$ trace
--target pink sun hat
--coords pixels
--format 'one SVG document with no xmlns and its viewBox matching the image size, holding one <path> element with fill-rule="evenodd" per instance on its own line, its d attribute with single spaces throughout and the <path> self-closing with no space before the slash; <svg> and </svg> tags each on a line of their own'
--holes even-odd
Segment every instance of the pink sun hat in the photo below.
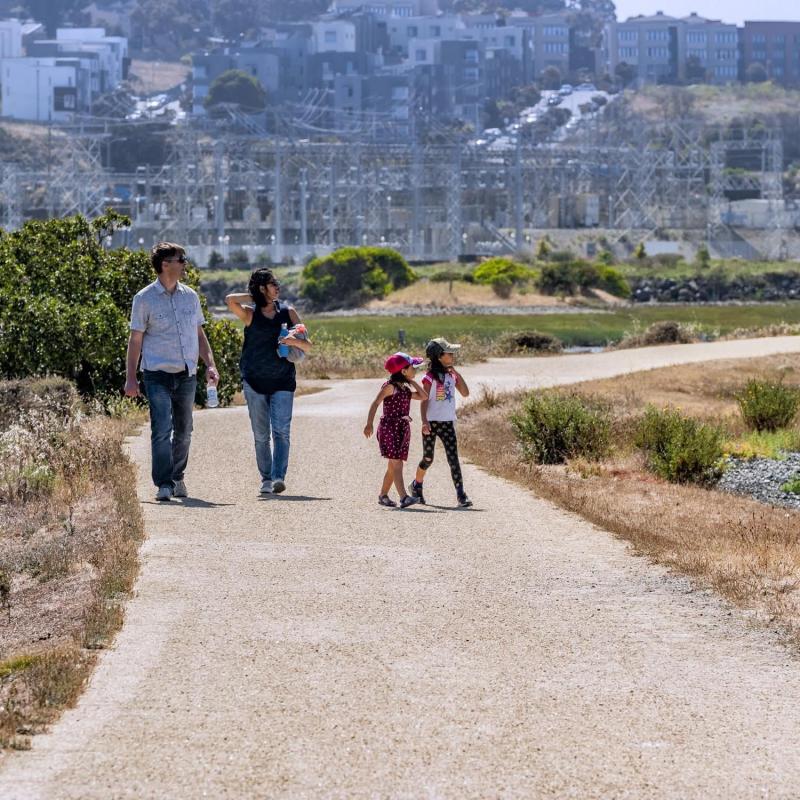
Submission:
<svg viewBox="0 0 800 800">
<path fill-rule="evenodd" d="M 419 357 L 415 357 L 403 352 L 397 352 L 387 358 L 384 364 L 384 368 L 390 373 L 393 374 L 409 366 L 417 367 L 423 363 L 423 359 Z"/>
</svg>

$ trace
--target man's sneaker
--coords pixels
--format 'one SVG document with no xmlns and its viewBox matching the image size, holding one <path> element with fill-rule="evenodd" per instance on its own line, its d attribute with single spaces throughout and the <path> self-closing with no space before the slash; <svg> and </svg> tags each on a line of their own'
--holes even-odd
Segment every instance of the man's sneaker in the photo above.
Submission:
<svg viewBox="0 0 800 800">
<path fill-rule="evenodd" d="M 285 491 L 286 487 L 285 483 L 282 479 L 277 479 L 272 482 L 272 492 L 275 494 L 279 494 Z"/>
<path fill-rule="evenodd" d="M 260 494 L 264 495 L 273 493 L 273 482 L 267 479 L 262 481 L 260 489 Z"/>
<path fill-rule="evenodd" d="M 396 507 L 397 503 L 391 499 L 388 495 L 384 494 L 383 495 L 379 495 L 378 502 L 379 505 L 389 507 Z"/>
<path fill-rule="evenodd" d="M 421 502 L 419 498 L 407 495 L 401 499 L 400 504 L 400 508 L 407 508 L 410 506 Z"/>
<path fill-rule="evenodd" d="M 174 482 L 174 488 L 172 493 L 174 497 L 181 498 L 189 497 L 187 490 L 184 480 L 179 480 Z"/>
<path fill-rule="evenodd" d="M 173 494 L 173 485 L 163 485 L 159 487 L 156 496 L 156 501 L 171 501 Z"/>
<path fill-rule="evenodd" d="M 472 501 L 468 498 L 466 494 L 462 493 L 458 495 L 458 506 L 464 508 L 470 507 L 473 505 Z"/>
<path fill-rule="evenodd" d="M 416 498 L 420 504 L 426 504 L 423 493 L 423 484 L 418 482 L 414 479 L 411 483 L 410 488 L 412 496 Z"/>
</svg>

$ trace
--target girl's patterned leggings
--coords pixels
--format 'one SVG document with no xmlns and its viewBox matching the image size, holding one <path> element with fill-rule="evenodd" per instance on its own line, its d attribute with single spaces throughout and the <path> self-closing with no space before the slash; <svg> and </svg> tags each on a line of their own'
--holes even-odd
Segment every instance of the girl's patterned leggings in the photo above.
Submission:
<svg viewBox="0 0 800 800">
<path fill-rule="evenodd" d="M 446 456 L 450 469 L 453 482 L 457 490 L 461 491 L 463 487 L 463 481 L 458 454 L 457 441 L 454 423 L 449 421 L 430 421 L 431 434 L 423 434 L 423 457 L 418 466 L 423 470 L 427 470 L 433 462 L 436 437 L 440 438 L 444 446 Z"/>
</svg>

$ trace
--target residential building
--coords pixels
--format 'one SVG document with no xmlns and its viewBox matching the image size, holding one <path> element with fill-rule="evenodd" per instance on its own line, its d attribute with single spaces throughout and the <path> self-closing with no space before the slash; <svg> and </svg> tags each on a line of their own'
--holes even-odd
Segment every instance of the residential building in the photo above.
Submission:
<svg viewBox="0 0 800 800">
<path fill-rule="evenodd" d="M 311 23 L 312 35 L 311 52 L 317 53 L 328 52 L 356 52 L 356 25 L 350 21 L 337 19 L 335 20 L 324 20 Z"/>
<path fill-rule="evenodd" d="M 617 64 L 625 63 L 636 68 L 638 83 L 675 83 L 686 79 L 686 33 L 687 25 L 684 20 L 659 13 L 654 15 L 633 17 L 623 22 L 612 22 L 608 24 L 607 42 L 610 74 L 614 74 Z"/>
<path fill-rule="evenodd" d="M 765 69 L 768 77 L 777 83 L 787 86 L 800 86 L 800 22 L 778 21 L 746 21 L 740 32 L 741 66 L 740 76 L 743 80 L 747 78 L 747 68 L 754 64 L 761 64 Z"/>
<path fill-rule="evenodd" d="M 526 82 L 540 78 L 543 72 L 549 67 L 555 67 L 564 78 L 570 72 L 570 55 L 571 29 L 568 17 L 564 14 L 547 14 L 534 17 L 521 14 L 511 14 L 506 21 L 507 25 L 527 30 L 526 53 L 524 60 L 524 71 Z"/>
<path fill-rule="evenodd" d="M 410 43 L 422 40 L 435 41 L 451 40 L 460 38 L 464 38 L 467 28 L 460 15 L 440 15 L 432 16 L 401 18 L 391 18 L 387 23 L 390 52 L 402 58 L 416 60 Z"/>
<path fill-rule="evenodd" d="M 85 69 L 80 58 L 44 58 L 24 57 L 3 59 L 0 63 L 0 81 L 2 85 L 2 114 L 8 118 L 41 122 L 67 122 L 79 111 L 88 109 L 91 95 L 91 72 Z"/>
<path fill-rule="evenodd" d="M 0 21 L 0 58 L 17 58 L 23 56 L 23 25 L 18 19 L 9 19 Z"/>
<path fill-rule="evenodd" d="M 337 13 L 349 11 L 363 11 L 386 17 L 415 17 L 438 14 L 439 9 L 437 0 L 333 0 L 329 9 L 330 13 Z"/>
<path fill-rule="evenodd" d="M 694 13 L 683 18 L 685 25 L 686 80 L 690 82 L 706 82 L 714 84 L 724 84 L 738 80 L 739 65 L 738 30 L 736 26 L 719 21 L 706 19 Z"/>
</svg>

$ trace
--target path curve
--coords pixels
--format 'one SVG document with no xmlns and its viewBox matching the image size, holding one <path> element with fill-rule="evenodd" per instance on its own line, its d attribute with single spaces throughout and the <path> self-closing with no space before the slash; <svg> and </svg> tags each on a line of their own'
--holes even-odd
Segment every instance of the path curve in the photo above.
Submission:
<svg viewBox="0 0 800 800">
<path fill-rule="evenodd" d="M 796 798 L 800 765 L 800 660 L 726 604 L 630 554 L 625 543 L 515 486 L 465 465 L 466 486 L 477 503 L 473 511 L 455 511 L 446 466 L 437 462 L 426 484 L 429 508 L 394 512 L 375 503 L 382 463 L 374 443 L 359 436 L 377 381 L 349 381 L 298 400 L 287 494 L 260 500 L 245 408 L 199 412 L 187 482 L 194 500 L 158 505 L 151 501 L 146 432 L 133 441 L 148 532 L 141 574 L 117 643 L 102 658 L 85 695 L 49 734 L 35 737 L 32 752 L 6 755 L 0 770 L 2 800 L 117 798 L 505 797 L 646 798 Z M 472 384 L 549 385 L 692 361 L 800 351 L 800 336 L 541 359 L 496 360 L 464 370 Z"/>
</svg>

